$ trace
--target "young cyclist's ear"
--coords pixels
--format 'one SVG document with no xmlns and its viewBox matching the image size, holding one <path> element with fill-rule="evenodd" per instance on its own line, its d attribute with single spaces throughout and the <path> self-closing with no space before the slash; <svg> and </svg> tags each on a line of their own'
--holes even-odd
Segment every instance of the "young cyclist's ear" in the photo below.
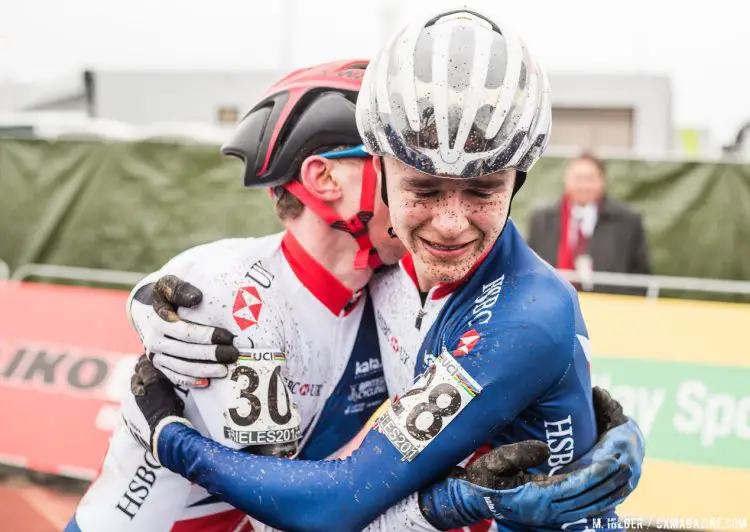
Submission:
<svg viewBox="0 0 750 532">
<path fill-rule="evenodd" d="M 334 162 L 319 156 L 308 156 L 304 161 L 300 169 L 300 178 L 302 183 L 313 196 L 325 202 L 334 202 L 338 200 L 342 197 L 342 187 L 333 174 L 333 168 Z"/>
</svg>

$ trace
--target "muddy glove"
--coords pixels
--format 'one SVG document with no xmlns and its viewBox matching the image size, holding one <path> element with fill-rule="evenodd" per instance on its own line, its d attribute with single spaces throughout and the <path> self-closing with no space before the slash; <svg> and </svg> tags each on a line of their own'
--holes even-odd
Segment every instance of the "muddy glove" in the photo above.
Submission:
<svg viewBox="0 0 750 532">
<path fill-rule="evenodd" d="M 234 335 L 226 329 L 198 324 L 182 319 L 177 312 L 178 307 L 195 307 L 201 303 L 203 295 L 199 289 L 173 275 L 166 275 L 156 281 L 137 288 L 132 295 L 128 310 L 133 325 L 141 337 L 148 357 L 174 385 L 190 387 L 206 387 L 211 378 L 227 377 L 227 365 L 237 361 L 239 352 L 233 344 Z"/>
<path fill-rule="evenodd" d="M 640 480 L 645 453 L 645 439 L 636 422 L 624 415 L 622 407 L 605 389 L 593 387 L 593 403 L 597 424 L 599 439 L 589 451 L 574 462 L 563 467 L 559 472 L 565 473 L 580 469 L 598 461 L 611 458 L 631 472 L 630 480 L 621 486 L 608 482 L 603 483 L 601 488 L 591 495 L 594 499 L 597 495 L 613 502 L 605 507 L 601 505 L 602 513 L 613 510 L 633 492 Z"/>
<path fill-rule="evenodd" d="M 644 455 L 643 438 L 635 422 L 624 416 L 621 406 L 605 390 L 593 388 L 593 401 L 600 438 L 589 452 L 551 477 L 543 474 L 530 474 L 525 471 L 545 463 L 550 453 L 545 442 L 529 441 L 498 447 L 465 468 L 457 468 L 449 478 L 420 493 L 420 504 L 423 514 L 434 527 L 445 530 L 470 525 L 488 518 L 506 518 L 529 526 L 558 525 L 605 514 L 615 509 L 637 487 Z"/>
<path fill-rule="evenodd" d="M 483 520 L 509 518 L 516 522 L 532 526 L 562 524 L 590 515 L 602 514 L 597 505 L 578 508 L 571 501 L 581 495 L 586 496 L 597 489 L 603 479 L 614 479 L 618 484 L 627 482 L 630 473 L 613 459 L 602 460 L 573 473 L 550 476 L 543 474 L 532 474 L 525 472 L 544 463 L 550 454 L 546 443 L 539 441 L 525 441 L 495 448 L 465 469 L 459 468 L 448 479 L 420 493 L 420 507 L 425 517 L 435 528 L 446 530 L 468 526 Z M 568 511 L 573 506 L 573 511 Z"/>
<path fill-rule="evenodd" d="M 141 444 L 148 443 L 148 450 L 158 459 L 157 452 L 158 435 L 162 428 L 172 422 L 178 422 L 193 427 L 184 416 L 184 402 L 177 394 L 173 385 L 167 377 L 157 369 L 145 355 L 140 357 L 135 367 L 135 371 L 131 378 L 131 389 L 137 405 L 147 422 L 150 430 L 150 436 L 147 443 L 140 439 Z"/>
</svg>

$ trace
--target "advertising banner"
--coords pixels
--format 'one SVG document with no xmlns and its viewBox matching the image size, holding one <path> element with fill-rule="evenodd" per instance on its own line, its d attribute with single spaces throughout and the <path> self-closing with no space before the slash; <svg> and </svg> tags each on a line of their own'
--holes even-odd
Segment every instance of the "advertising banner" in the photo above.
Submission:
<svg viewBox="0 0 750 532">
<path fill-rule="evenodd" d="M 125 311 L 127 292 L 35 284 L 0 283 L 0 462 L 27 467 L 39 471 L 88 479 L 94 477 L 106 450 L 110 434 L 117 419 L 120 396 L 128 384 L 131 372 L 140 350 L 140 341 L 128 322 Z"/>
<path fill-rule="evenodd" d="M 592 342 L 593 355 L 591 366 L 593 383 L 607 389 L 621 402 L 626 413 L 638 421 L 645 435 L 647 459 L 639 487 L 620 509 L 620 514 L 646 517 L 717 518 L 744 518 L 750 523 L 750 417 L 750 345 L 744 340 L 744 332 L 750 324 L 750 305 L 674 300 L 651 301 L 636 297 L 583 294 L 581 302 Z"/>
</svg>

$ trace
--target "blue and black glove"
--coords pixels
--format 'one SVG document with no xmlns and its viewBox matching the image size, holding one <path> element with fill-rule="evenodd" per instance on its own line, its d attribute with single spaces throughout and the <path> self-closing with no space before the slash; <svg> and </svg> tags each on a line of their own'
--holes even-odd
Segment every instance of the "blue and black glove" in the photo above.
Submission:
<svg viewBox="0 0 750 532">
<path fill-rule="evenodd" d="M 530 474 L 525 471 L 542 465 L 550 455 L 547 445 L 540 441 L 526 441 L 498 447 L 465 468 L 456 468 L 449 478 L 420 492 L 420 507 L 425 517 L 436 529 L 447 530 L 470 525 L 489 518 L 505 518 L 530 526 L 559 525 L 605 514 L 615 509 L 638 486 L 644 454 L 643 436 L 634 421 L 625 416 L 620 405 L 606 391 L 594 387 L 593 398 L 600 438 L 589 452 L 554 475 Z"/>
<path fill-rule="evenodd" d="M 157 369 L 144 354 L 137 361 L 134 372 L 131 378 L 131 389 L 138 407 L 148 424 L 150 432 L 148 443 L 142 438 L 136 438 L 158 459 L 157 446 L 158 436 L 162 428 L 172 422 L 179 422 L 191 427 L 193 427 L 184 416 L 184 402 L 176 393 L 174 386 L 166 376 Z"/>
</svg>

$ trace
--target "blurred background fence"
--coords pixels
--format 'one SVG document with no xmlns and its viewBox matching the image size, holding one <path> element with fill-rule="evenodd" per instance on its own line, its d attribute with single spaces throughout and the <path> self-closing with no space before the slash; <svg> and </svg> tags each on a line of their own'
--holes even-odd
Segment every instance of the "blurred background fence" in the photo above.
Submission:
<svg viewBox="0 0 750 532">
<path fill-rule="evenodd" d="M 16 140 L 0 139 L 0 257 L 12 271 L 32 263 L 139 272 L 153 271 L 177 253 L 189 247 L 223 237 L 265 235 L 280 229 L 266 191 L 242 189 L 238 163 L 220 156 L 216 147 L 148 142 Z M 609 193 L 643 214 L 655 275 L 728 280 L 750 280 L 750 166 L 723 162 L 661 162 L 631 159 L 607 159 Z M 532 207 L 558 199 L 562 192 L 561 178 L 567 158 L 544 158 L 532 172 L 523 191 L 514 202 L 512 217 L 525 233 Z"/>
</svg>

